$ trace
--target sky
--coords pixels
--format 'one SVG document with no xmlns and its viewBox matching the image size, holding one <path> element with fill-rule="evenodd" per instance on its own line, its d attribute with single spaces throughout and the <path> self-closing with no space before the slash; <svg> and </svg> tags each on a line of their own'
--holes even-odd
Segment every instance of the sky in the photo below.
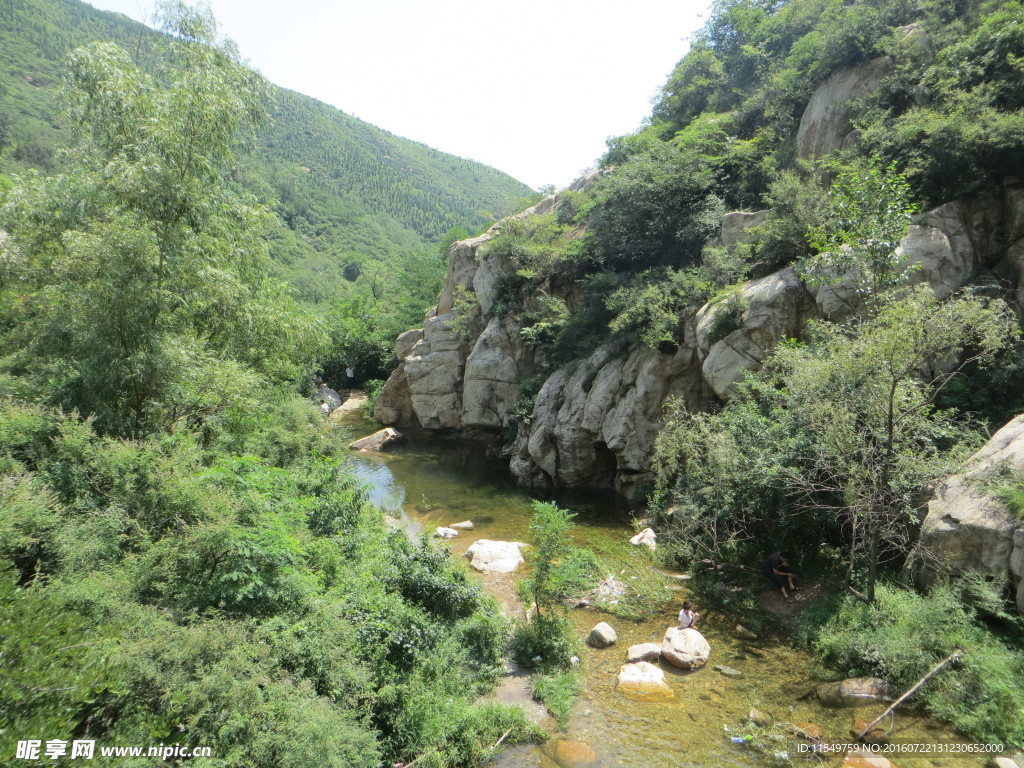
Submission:
<svg viewBox="0 0 1024 768">
<path fill-rule="evenodd" d="M 550 184 L 562 188 L 593 166 L 604 150 L 606 138 L 634 132 L 651 112 L 652 101 L 708 14 L 709 0 L 549 0 L 520 5 L 469 0 L 209 0 L 222 32 L 237 43 L 243 57 L 273 83 L 309 95 L 395 134 L 499 169 L 535 188 Z M 96 8 L 121 12 L 141 22 L 150 19 L 155 0 L 89 0 Z"/>
</svg>

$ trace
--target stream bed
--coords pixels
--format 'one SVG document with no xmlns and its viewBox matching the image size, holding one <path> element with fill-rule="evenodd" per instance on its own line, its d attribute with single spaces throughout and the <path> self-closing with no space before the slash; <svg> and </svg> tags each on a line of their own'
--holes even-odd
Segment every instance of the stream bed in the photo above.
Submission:
<svg viewBox="0 0 1024 768">
<path fill-rule="evenodd" d="M 697 605 L 703 614 L 699 628 L 712 646 L 711 659 L 703 669 L 689 673 L 661 663 L 675 698 L 654 704 L 631 700 L 616 690 L 617 673 L 631 644 L 661 641 L 666 628 L 673 625 L 685 592 L 681 582 L 665 587 L 666 601 L 640 620 L 629 620 L 590 608 L 569 610 L 581 639 L 601 620 L 613 625 L 619 642 L 603 651 L 582 646 L 583 689 L 564 733 L 550 720 L 544 724 L 552 736 L 548 743 L 511 746 L 491 763 L 502 768 L 647 768 L 651 766 L 685 766 L 730 767 L 786 765 L 785 761 L 733 741 L 753 707 L 782 723 L 812 723 L 821 729 L 827 742 L 848 740 L 854 717 L 873 720 L 885 707 L 878 704 L 855 709 L 828 709 L 809 695 L 821 681 L 819 665 L 810 653 L 789 647 L 772 635 L 751 643 L 738 639 L 733 630 L 739 617 Z M 471 519 L 475 527 L 449 542 L 454 556 L 461 556 L 478 538 L 526 541 L 533 497 L 513 484 L 501 465 L 484 458 L 482 450 L 451 438 L 404 444 L 384 454 L 353 454 L 350 467 L 369 487 L 372 501 L 402 518 L 405 526 L 427 529 Z M 613 494 L 559 495 L 557 503 L 577 513 L 573 535 L 578 543 L 598 550 L 619 547 L 633 534 L 628 513 Z M 891 724 L 890 737 L 901 743 L 945 744 L 962 741 L 945 726 L 901 708 Z M 893 766 L 979 768 L 988 764 L 988 756 L 891 754 Z M 505 606 L 515 605 L 514 578 L 486 577 L 484 584 Z M 343 421 L 355 438 L 375 431 L 380 425 L 354 412 Z M 789 743 L 793 766 L 839 766 L 842 758 L 798 755 Z M 593 751 L 591 762 L 572 762 L 573 744 L 583 744 Z M 712 669 L 719 663 L 742 671 L 742 678 L 728 678 Z M 585 748 L 577 751 L 579 758 L 592 756 Z"/>
</svg>

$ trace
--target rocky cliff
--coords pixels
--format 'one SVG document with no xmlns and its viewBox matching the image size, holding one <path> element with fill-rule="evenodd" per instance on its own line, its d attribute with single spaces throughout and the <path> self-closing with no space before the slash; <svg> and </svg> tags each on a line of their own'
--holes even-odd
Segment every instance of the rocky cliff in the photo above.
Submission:
<svg viewBox="0 0 1024 768">
<path fill-rule="evenodd" d="M 611 343 L 552 372 L 538 389 L 529 416 L 515 412 L 524 380 L 534 374 L 546 351 L 526 344 L 521 333 L 530 299 L 523 311 L 494 312 L 501 278 L 515 270 L 505 258 L 482 248 L 507 225 L 501 221 L 483 235 L 454 244 L 442 293 L 421 327 L 400 335 L 395 349 L 399 363 L 377 400 L 375 415 L 384 424 L 433 430 L 454 430 L 485 437 L 493 450 L 508 460 L 511 472 L 523 486 L 608 487 L 624 492 L 650 484 L 653 446 L 667 398 L 681 398 L 691 410 L 729 399 L 746 371 L 758 368 L 780 339 L 799 336 L 809 318 L 841 318 L 856 309 L 858 299 L 851 283 L 807 286 L 791 267 L 740 286 L 738 303 L 717 302 L 702 307 L 686 326 L 685 339 L 671 352 Z M 1011 177 L 986 194 L 947 203 L 917 217 L 899 248 L 907 262 L 921 264 L 911 279 L 928 283 L 941 299 L 968 283 L 1004 290 L 1019 285 L 1024 263 L 1024 182 Z M 889 63 L 883 58 L 837 72 L 812 95 L 796 134 L 798 155 L 824 154 L 842 145 L 851 132 L 852 102 L 879 83 Z M 766 212 L 734 211 L 724 216 L 717 245 L 754 240 Z M 571 312 L 581 301 L 576 283 L 551 279 L 542 287 L 545 294 L 563 299 Z M 529 217 L 561 208 L 564 196 L 551 196 L 513 218 Z M 901 30 L 905 42 L 928 48 L 913 24 Z M 596 182 L 596 171 L 573 184 L 571 191 L 584 190 Z M 724 312 L 734 312 L 741 306 L 743 315 L 722 322 Z M 1024 296 L 1012 295 L 1019 305 Z"/>
<path fill-rule="evenodd" d="M 856 293 L 846 284 L 807 286 L 790 267 L 741 286 L 743 312 L 738 327 L 720 339 L 713 332 L 724 303 L 706 305 L 697 312 L 682 344 L 672 354 L 641 347 L 602 346 L 587 357 L 562 367 L 547 378 L 536 397 L 531 416 L 516 423 L 510 415 L 520 396 L 520 384 L 531 372 L 541 351 L 529 348 L 520 334 L 524 323 L 516 312 L 494 317 L 495 283 L 506 267 L 502 260 L 481 254 L 481 247 L 500 231 L 500 223 L 485 234 L 453 245 L 446 279 L 436 307 L 429 312 L 423 327 L 402 333 L 395 345 L 399 364 L 378 398 L 375 416 L 386 425 L 456 430 L 487 437 L 502 453 L 518 481 L 526 486 L 613 487 L 622 492 L 651 482 L 650 459 L 666 399 L 681 397 L 691 409 L 705 408 L 717 400 L 728 400 L 745 371 L 758 368 L 780 338 L 798 337 L 808 318 L 839 318 L 856 308 Z M 982 197 L 951 202 L 918 216 L 900 247 L 906 261 L 922 265 L 911 279 L 928 283 L 941 299 L 968 283 L 1018 285 L 1024 266 L 1024 183 L 1009 178 L 1002 188 Z M 757 213 L 735 212 L 725 215 L 720 240 L 727 244 L 749 235 L 762 219 Z M 529 216 L 555 209 L 562 203 L 557 195 L 518 215 Z M 467 339 L 462 332 L 475 324 L 483 330 Z M 592 175 L 574 184 L 576 190 L 593 182 Z"/>
</svg>

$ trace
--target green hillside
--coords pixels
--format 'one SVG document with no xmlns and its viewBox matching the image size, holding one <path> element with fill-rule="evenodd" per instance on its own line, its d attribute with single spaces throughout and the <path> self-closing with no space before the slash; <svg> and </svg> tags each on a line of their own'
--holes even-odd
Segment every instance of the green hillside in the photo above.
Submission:
<svg viewBox="0 0 1024 768">
<path fill-rule="evenodd" d="M 360 349 L 338 349 L 337 357 L 352 357 L 368 372 L 378 376 L 386 362 L 386 340 L 403 327 L 416 324 L 435 297 L 444 268 L 436 246 L 453 228 L 475 232 L 521 205 L 523 197 L 536 194 L 525 185 L 496 170 L 393 135 L 301 94 L 272 86 L 266 119 L 236 181 L 263 200 L 270 201 L 284 224 L 273 231 L 271 252 L 277 276 L 293 285 L 301 302 L 318 306 L 318 311 L 352 316 L 351 307 L 378 304 L 370 331 L 363 327 Z M 4 0 L 0 5 L 0 189 L 10 185 L 10 176 L 32 167 L 51 172 L 60 166 L 59 146 L 65 142 L 59 92 L 66 55 L 76 47 L 99 39 L 117 42 L 143 66 L 152 66 L 157 33 L 119 14 L 99 11 L 76 0 Z"/>
</svg>

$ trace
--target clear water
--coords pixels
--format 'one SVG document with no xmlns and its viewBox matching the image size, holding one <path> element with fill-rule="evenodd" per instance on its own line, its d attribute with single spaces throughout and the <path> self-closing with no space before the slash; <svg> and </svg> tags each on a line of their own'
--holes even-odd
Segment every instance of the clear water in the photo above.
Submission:
<svg viewBox="0 0 1024 768">
<path fill-rule="evenodd" d="M 558 740 L 586 743 L 597 755 L 595 766 L 637 768 L 652 766 L 768 766 L 784 764 L 731 740 L 753 706 L 783 723 L 811 723 L 822 729 L 828 739 L 847 740 L 855 717 L 871 720 L 882 712 L 880 705 L 837 710 L 821 707 L 810 694 L 818 683 L 815 660 L 805 652 L 786 647 L 778 638 L 746 643 L 733 636 L 737 616 L 704 610 L 700 629 L 712 646 L 711 662 L 701 671 L 687 672 L 662 664 L 676 697 L 660 703 L 640 703 L 616 691 L 617 674 L 629 645 L 661 641 L 666 627 L 674 625 L 684 592 L 666 590 L 667 601 L 651 615 L 635 622 L 587 608 L 569 612 L 582 638 L 598 621 L 608 621 L 618 632 L 619 642 L 606 650 L 583 650 L 584 688 L 565 733 L 547 723 L 554 737 L 545 745 L 520 745 L 504 751 L 493 764 L 504 768 L 551 767 Z M 402 446 L 386 454 L 353 454 L 352 470 L 369 484 L 372 500 L 399 514 L 408 526 L 427 529 L 471 519 L 476 527 L 451 541 L 452 554 L 461 555 L 477 539 L 525 540 L 533 497 L 513 485 L 503 467 L 484 458 L 481 450 L 455 440 L 438 439 Z M 574 535 L 581 544 L 601 548 L 621 545 L 632 533 L 626 513 L 616 499 L 606 495 L 559 496 L 558 503 L 578 513 Z M 928 743 L 956 741 L 956 737 L 941 725 L 900 708 L 889 733 L 901 740 Z M 985 766 L 989 758 L 893 756 L 895 766 Z M 514 579 L 489 577 L 485 584 L 507 604 L 514 601 Z M 374 431 L 380 426 L 355 413 L 346 419 L 354 438 Z M 802 757 L 791 751 L 794 765 L 840 765 L 841 758 Z M 742 671 L 742 679 L 728 678 L 713 670 L 714 664 L 724 664 Z"/>
</svg>

